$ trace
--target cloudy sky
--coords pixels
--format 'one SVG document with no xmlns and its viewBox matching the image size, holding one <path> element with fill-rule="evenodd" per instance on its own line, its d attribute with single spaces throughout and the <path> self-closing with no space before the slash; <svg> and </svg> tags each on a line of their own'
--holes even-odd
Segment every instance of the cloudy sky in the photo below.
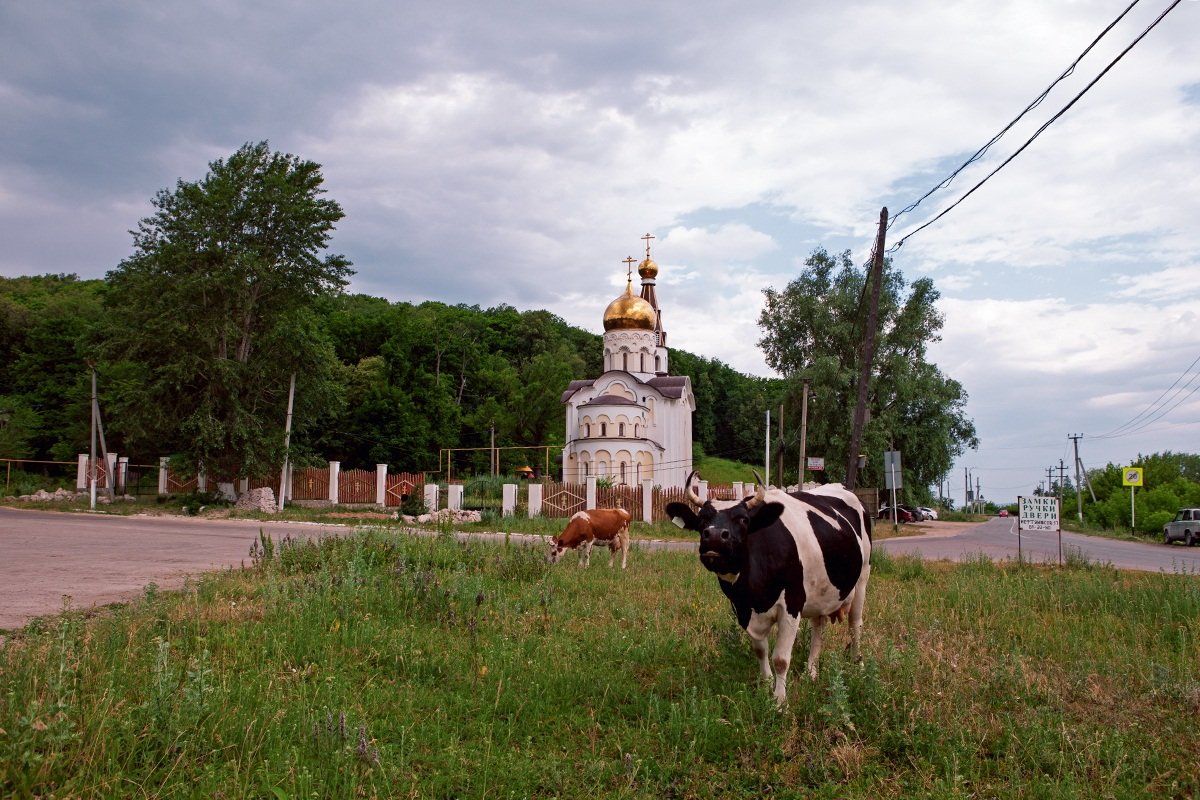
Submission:
<svg viewBox="0 0 1200 800">
<path fill-rule="evenodd" d="M 253 140 L 322 163 L 329 193 L 347 212 L 332 243 L 358 270 L 350 290 L 398 300 L 544 308 L 597 333 L 603 307 L 623 288 L 625 256 L 641 257 L 642 234 L 652 232 L 665 322 L 673 345 L 759 375 L 772 375 L 756 345 L 763 288 L 783 288 L 818 245 L 866 261 L 882 205 L 894 214 L 935 186 L 1020 113 L 1128 6 L 1128 0 L 1036 0 L 937 2 L 505 2 L 95 2 L 0 2 L 0 275 L 67 273 L 100 278 L 132 250 L 129 229 L 150 212 L 155 191 L 204 176 L 208 163 Z M 1061 458 L 1071 467 L 1070 434 L 1079 434 L 1086 467 L 1131 463 L 1139 452 L 1200 451 L 1200 1 L 1183 0 L 1064 115 L 969 199 L 892 254 L 907 278 L 932 277 L 946 324 L 931 359 L 967 389 L 981 441 L 948 475 L 952 495 L 961 504 L 964 468 L 971 468 L 987 498 L 1009 499 L 1032 490 Z M 950 185 L 895 222 L 888 239 L 894 242 L 953 202 L 1016 151 L 1171 5 L 1172 0 L 1138 2 L 1046 100 Z"/>
</svg>

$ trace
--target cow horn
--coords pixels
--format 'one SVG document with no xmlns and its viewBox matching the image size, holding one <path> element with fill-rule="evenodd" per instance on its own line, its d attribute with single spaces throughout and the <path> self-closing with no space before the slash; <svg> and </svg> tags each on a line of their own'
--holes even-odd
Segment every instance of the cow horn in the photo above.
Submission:
<svg viewBox="0 0 1200 800">
<path fill-rule="evenodd" d="M 689 475 L 685 483 L 685 496 L 689 503 L 699 508 L 703 505 L 703 501 L 695 490 L 691 486 L 692 480 L 699 477 L 697 472 L 694 469 Z"/>
<path fill-rule="evenodd" d="M 762 483 L 760 479 L 756 487 L 755 495 L 753 497 L 746 500 L 746 508 L 749 510 L 757 507 L 765 502 L 766 487 Z"/>
<path fill-rule="evenodd" d="M 761 476 L 757 471 L 752 469 L 752 473 L 756 479 L 756 484 L 759 486 L 765 486 L 764 482 Z"/>
</svg>

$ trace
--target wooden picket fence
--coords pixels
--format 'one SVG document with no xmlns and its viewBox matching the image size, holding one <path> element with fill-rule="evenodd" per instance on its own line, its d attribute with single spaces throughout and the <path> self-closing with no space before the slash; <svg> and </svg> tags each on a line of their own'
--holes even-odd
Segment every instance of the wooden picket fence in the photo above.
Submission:
<svg viewBox="0 0 1200 800">
<path fill-rule="evenodd" d="M 329 468 L 305 468 L 296 470 L 292 473 L 291 490 L 291 500 L 329 500 Z"/>
<path fill-rule="evenodd" d="M 407 472 L 393 473 L 388 472 L 386 480 L 385 495 L 385 505 L 389 507 L 396 507 L 400 506 L 404 498 L 411 495 L 421 496 L 424 492 L 425 478 L 424 473 L 411 473 Z"/>
<path fill-rule="evenodd" d="M 580 511 L 586 509 L 586 489 L 585 485 L 548 481 L 543 481 L 543 496 L 542 515 L 551 518 L 567 518 Z"/>
<path fill-rule="evenodd" d="M 376 472 L 359 469 L 349 469 L 340 471 L 338 483 L 338 501 L 342 504 L 373 504 L 376 500 Z"/>
</svg>

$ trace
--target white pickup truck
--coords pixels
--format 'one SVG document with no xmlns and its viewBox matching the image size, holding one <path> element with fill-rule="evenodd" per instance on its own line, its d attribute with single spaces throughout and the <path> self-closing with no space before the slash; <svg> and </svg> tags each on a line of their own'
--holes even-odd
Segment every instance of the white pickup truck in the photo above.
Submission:
<svg viewBox="0 0 1200 800">
<path fill-rule="evenodd" d="M 1173 520 L 1163 527 L 1164 543 L 1169 544 L 1176 540 L 1180 540 L 1190 547 L 1196 541 L 1200 541 L 1200 508 L 1180 509 Z"/>
</svg>

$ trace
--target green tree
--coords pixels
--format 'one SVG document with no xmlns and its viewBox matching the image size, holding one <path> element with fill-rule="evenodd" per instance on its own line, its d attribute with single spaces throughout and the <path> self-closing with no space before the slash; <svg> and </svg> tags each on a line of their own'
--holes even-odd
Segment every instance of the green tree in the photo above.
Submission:
<svg viewBox="0 0 1200 800">
<path fill-rule="evenodd" d="M 318 298 L 339 293 L 353 272 L 341 255 L 322 255 L 343 210 L 335 201 L 325 198 L 319 164 L 272 151 L 266 141 L 245 145 L 227 159 L 211 162 L 208 173 L 200 182 L 179 181 L 174 191 L 161 190 L 152 202 L 157 212 L 141 221 L 134 232 L 134 253 L 108 274 L 111 328 L 106 332 L 106 354 L 137 366 L 139 379 L 129 381 L 112 423 L 131 439 L 149 441 L 182 455 L 195 467 L 221 476 L 266 474 L 281 463 L 289 375 L 297 375 L 295 420 L 299 428 L 335 397 L 335 353 L 314 311 Z"/>
<path fill-rule="evenodd" d="M 76 454 L 86 449 L 89 438 L 90 402 L 90 362 L 95 360 L 94 334 L 104 324 L 103 301 L 106 285 L 100 280 L 80 281 L 76 275 L 46 275 L 0 279 L 0 395 L 8 395 L 36 415 L 24 434 L 29 456 L 38 459 L 74 460 Z M 106 410 L 109 397 L 106 383 L 101 381 L 101 407 Z M 123 452 L 122 443 L 114 438 L 109 445 Z"/>
<path fill-rule="evenodd" d="M 978 443 L 973 422 L 965 415 L 966 394 L 959 383 L 946 376 L 926 360 L 927 345 L 938 340 L 943 321 L 934 304 L 940 295 L 929 279 L 919 279 L 908 288 L 902 275 L 887 261 L 880 296 L 878 345 L 868 397 L 870 419 L 864 431 L 862 452 L 869 456 L 860 483 L 882 485 L 882 451 L 892 449 L 902 451 L 906 485 L 915 489 L 917 499 L 926 499 L 929 486 L 936 483 L 949 471 L 955 457 Z M 786 377 L 790 405 L 798 415 L 802 381 L 808 379 L 814 397 L 809 409 L 808 454 L 824 456 L 830 479 L 841 479 L 847 458 L 866 318 L 864 286 L 867 272 L 854 266 L 847 251 L 835 257 L 818 248 L 806 261 L 804 271 L 781 292 L 769 287 L 759 324 L 764 334 L 760 342 L 770 366 Z"/>
</svg>

